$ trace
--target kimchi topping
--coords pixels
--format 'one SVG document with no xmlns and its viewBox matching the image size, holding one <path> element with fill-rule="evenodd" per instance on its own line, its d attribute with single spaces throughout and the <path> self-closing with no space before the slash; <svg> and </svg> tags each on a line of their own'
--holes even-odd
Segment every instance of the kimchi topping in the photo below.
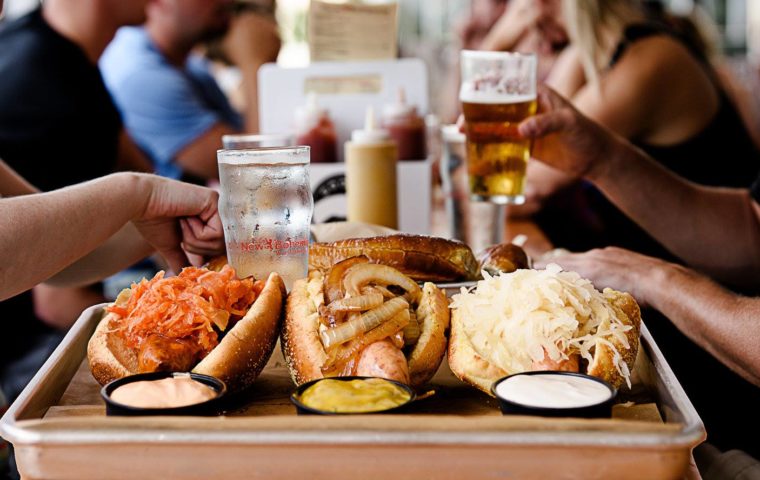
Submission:
<svg viewBox="0 0 760 480">
<path fill-rule="evenodd" d="M 217 330 L 225 332 L 230 321 L 244 316 L 260 290 L 260 285 L 251 278 L 238 279 L 232 266 L 226 265 L 219 272 L 193 267 L 184 268 L 178 276 L 165 278 L 163 271 L 159 272 L 150 280 L 145 279 L 132 285 L 128 295 L 120 295 L 115 304 L 105 309 L 121 317 L 119 330 L 130 348 L 140 349 L 149 336 L 158 335 L 171 339 L 194 339 L 205 357 L 219 342 Z"/>
</svg>

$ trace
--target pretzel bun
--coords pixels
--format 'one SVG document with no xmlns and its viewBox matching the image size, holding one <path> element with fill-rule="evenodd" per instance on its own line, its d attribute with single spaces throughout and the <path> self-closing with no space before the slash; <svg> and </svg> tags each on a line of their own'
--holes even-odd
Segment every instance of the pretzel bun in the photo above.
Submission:
<svg viewBox="0 0 760 480">
<path fill-rule="evenodd" d="M 328 359 L 328 355 L 320 339 L 319 307 L 325 304 L 324 289 L 324 275 L 316 270 L 311 270 L 308 278 L 296 281 L 287 299 L 285 320 L 283 325 L 281 341 L 282 350 L 293 381 L 298 385 L 324 376 L 322 369 Z M 404 355 L 407 365 L 410 385 L 415 388 L 419 388 L 431 379 L 439 367 L 446 350 L 449 321 L 448 301 L 444 293 L 432 283 L 424 283 L 421 298 L 415 310 L 421 331 L 418 341 L 411 349 L 404 348 Z M 385 359 L 377 357 L 377 363 L 383 363 Z"/>
<path fill-rule="evenodd" d="M 527 255 L 523 249 L 519 246 L 510 243 L 504 244 L 494 245 L 484 250 L 478 254 L 478 261 L 480 265 L 480 270 L 484 270 L 493 275 L 502 272 L 508 273 L 518 269 L 530 268 L 530 263 Z"/>
<path fill-rule="evenodd" d="M 271 273 L 258 296 L 243 317 L 232 327 L 209 353 L 192 368 L 192 372 L 214 376 L 224 381 L 230 391 L 237 391 L 249 387 L 261 372 L 272 353 L 279 334 L 283 305 L 286 293 L 283 281 L 277 273 Z M 126 376 L 139 373 L 137 352 L 128 346 L 122 336 L 117 333 L 121 317 L 115 313 L 107 313 L 100 322 L 88 344 L 87 355 L 93 377 L 101 384 Z"/>
<path fill-rule="evenodd" d="M 417 281 L 445 282 L 471 280 L 479 277 L 478 264 L 470 248 L 462 242 L 427 236 L 402 234 L 364 238 L 356 238 L 327 243 L 315 243 L 310 246 L 309 267 L 324 272 L 328 270 L 336 263 L 351 257 L 363 255 L 369 258 L 370 262 L 387 265 L 395 268 Z"/>
<path fill-rule="evenodd" d="M 523 336 L 532 337 L 531 331 L 541 332 L 552 328 L 549 324 L 544 328 L 530 327 L 526 324 L 511 323 L 511 318 L 504 313 L 496 313 L 501 317 L 496 330 L 492 330 L 494 324 L 488 317 L 492 314 L 481 309 L 475 318 L 468 306 L 464 308 L 455 294 L 452 304 L 450 339 L 448 349 L 448 360 L 451 370 L 458 378 L 490 395 L 493 382 L 505 376 L 530 370 L 564 370 L 565 360 L 551 361 L 545 351 L 544 362 L 531 364 L 530 358 L 524 360 L 534 342 L 515 340 Z M 566 370 L 579 371 L 603 379 L 617 388 L 627 381 L 627 373 L 632 370 L 638 352 L 641 317 L 639 306 L 630 294 L 608 289 L 598 293 L 596 308 L 605 311 L 598 326 L 590 331 L 590 335 L 600 335 L 601 341 L 597 342 L 590 352 L 591 359 L 579 360 L 576 353 L 574 367 Z M 528 302 L 536 308 L 536 315 L 522 322 L 551 320 L 557 322 L 558 317 L 551 313 L 550 307 L 542 306 L 535 307 L 539 294 L 532 294 L 536 284 L 529 284 L 528 295 L 523 297 L 526 291 L 516 292 L 506 290 L 518 283 L 505 283 L 503 288 L 498 289 L 499 278 L 494 277 L 485 291 L 497 297 L 516 295 L 515 302 L 493 309 L 499 312 L 520 310 Z M 609 332 L 613 315 L 617 320 L 618 335 L 596 332 Z M 555 292 L 551 295 L 554 302 L 559 296 L 556 284 L 546 289 Z M 570 335 L 576 339 L 583 335 L 577 330 Z M 561 309 L 566 311 L 573 307 L 567 303 Z M 537 271 L 523 270 L 510 275 Z M 484 298 L 479 298 L 474 302 L 489 302 Z M 485 337 L 499 341 L 482 341 Z"/>
</svg>

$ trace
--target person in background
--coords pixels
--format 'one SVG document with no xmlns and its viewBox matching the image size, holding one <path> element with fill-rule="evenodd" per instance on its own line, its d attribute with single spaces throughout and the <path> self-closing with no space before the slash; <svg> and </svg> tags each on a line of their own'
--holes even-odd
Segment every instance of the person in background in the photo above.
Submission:
<svg viewBox="0 0 760 480">
<path fill-rule="evenodd" d="M 43 6 L 25 16 L 3 23 L 0 30 L 0 157 L 27 182 L 25 187 L 10 193 L 15 195 L 51 190 L 102 176 L 118 170 L 152 171 L 151 165 L 125 132 L 118 112 L 104 84 L 97 66 L 98 59 L 120 26 L 138 24 L 144 21 L 146 0 L 125 2 L 118 0 L 46 0 Z M 10 324 L 10 332 L 19 340 L 3 346 L 0 356 L 0 383 L 11 401 L 16 396 L 60 340 L 67 328 L 87 306 L 104 301 L 102 294 L 91 286 L 73 289 L 41 286 L 0 303 L 0 317 L 16 319 Z"/>
<path fill-rule="evenodd" d="M 570 43 L 554 66 L 546 82 L 573 102 L 581 112 L 628 139 L 658 161 L 686 179 L 705 185 L 743 187 L 755 176 L 760 166 L 760 155 L 737 110 L 724 91 L 707 57 L 705 45 L 687 22 L 672 20 L 659 10 L 647 9 L 637 0 L 591 0 L 580 2 L 564 1 L 561 23 L 567 26 Z M 554 243 L 575 250 L 614 245 L 669 259 L 676 260 L 662 245 L 632 222 L 593 187 L 579 183 L 569 176 L 535 162 L 528 167 L 528 196 L 534 210 L 541 208 L 534 218 Z M 723 155 L 730 145 L 733 155 Z M 720 158 L 720 168 L 716 168 L 716 160 Z"/>
<path fill-rule="evenodd" d="M 651 307 L 662 313 L 665 318 L 646 312 L 642 315 L 653 334 L 666 330 L 676 330 L 683 340 L 658 343 L 705 423 L 709 441 L 724 450 L 739 448 L 760 459 L 760 448 L 756 434 L 760 422 L 760 343 L 757 339 L 760 328 L 760 298 L 739 295 L 727 290 L 708 278 L 704 274 L 729 284 L 756 289 L 760 279 L 760 174 L 750 189 L 707 187 L 689 181 L 669 170 L 617 134 L 583 116 L 571 104 L 545 87 L 539 94 L 540 114 L 524 121 L 519 127 L 520 134 L 535 141 L 534 158 L 574 178 L 585 178 L 598 187 L 608 199 L 651 235 L 701 273 L 673 263 L 618 248 L 612 248 L 556 257 L 547 260 L 592 279 L 597 288 L 609 287 L 630 292 L 642 305 Z M 760 473 L 760 463 L 734 451 L 720 457 L 712 446 L 694 452 L 702 474 L 711 471 L 710 478 L 729 478 L 728 473 Z"/>
<path fill-rule="evenodd" d="M 143 27 L 121 29 L 101 60 L 101 67 L 106 83 L 122 113 L 129 131 L 150 158 L 159 174 L 170 177 L 202 180 L 218 178 L 216 150 L 221 148 L 221 135 L 243 132 L 258 132 L 257 71 L 262 64 L 276 60 L 280 44 L 275 22 L 256 13 L 244 12 L 232 19 L 230 0 L 149 0 L 147 8 L 147 22 Z M 240 68 L 247 105 L 243 119 L 235 112 L 210 74 L 208 62 L 192 52 L 198 45 L 226 34 L 224 48 L 228 58 Z"/>
</svg>

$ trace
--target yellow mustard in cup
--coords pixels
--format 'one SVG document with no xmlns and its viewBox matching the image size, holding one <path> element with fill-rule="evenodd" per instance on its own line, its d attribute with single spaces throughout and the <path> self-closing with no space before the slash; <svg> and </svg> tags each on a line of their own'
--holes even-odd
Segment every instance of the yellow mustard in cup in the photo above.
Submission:
<svg viewBox="0 0 760 480">
<path fill-rule="evenodd" d="M 339 413 L 366 413 L 383 411 L 398 407 L 410 401 L 411 396 L 408 391 L 392 382 L 379 378 L 345 380 L 325 379 L 317 382 L 305 390 L 299 397 L 300 402 L 307 407 L 326 412 Z"/>
</svg>

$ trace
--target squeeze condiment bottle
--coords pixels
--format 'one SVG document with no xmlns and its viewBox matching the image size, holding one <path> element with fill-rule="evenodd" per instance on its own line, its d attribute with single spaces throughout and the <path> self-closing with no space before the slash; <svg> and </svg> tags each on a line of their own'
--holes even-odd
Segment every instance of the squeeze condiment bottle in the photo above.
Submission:
<svg viewBox="0 0 760 480">
<path fill-rule="evenodd" d="M 295 115 L 296 144 L 310 146 L 310 162 L 315 163 L 337 162 L 337 137 L 334 124 L 330 118 L 327 109 L 319 107 L 315 93 L 310 93 L 307 98 L 307 104 L 296 108 Z"/>
<path fill-rule="evenodd" d="M 387 131 L 375 127 L 374 109 L 370 105 L 367 109 L 364 129 L 352 131 L 351 140 L 345 143 L 346 182 L 348 213 L 348 220 L 386 226 L 394 229 L 398 227 L 397 214 L 397 148 Z"/>
<path fill-rule="evenodd" d="M 383 109 L 382 122 L 383 128 L 387 129 L 391 137 L 396 142 L 398 150 L 398 160 L 408 161 L 413 160 L 426 160 L 426 127 L 424 119 L 419 115 L 415 106 L 407 104 L 404 89 L 400 88 L 396 103 L 386 104 Z"/>
</svg>

